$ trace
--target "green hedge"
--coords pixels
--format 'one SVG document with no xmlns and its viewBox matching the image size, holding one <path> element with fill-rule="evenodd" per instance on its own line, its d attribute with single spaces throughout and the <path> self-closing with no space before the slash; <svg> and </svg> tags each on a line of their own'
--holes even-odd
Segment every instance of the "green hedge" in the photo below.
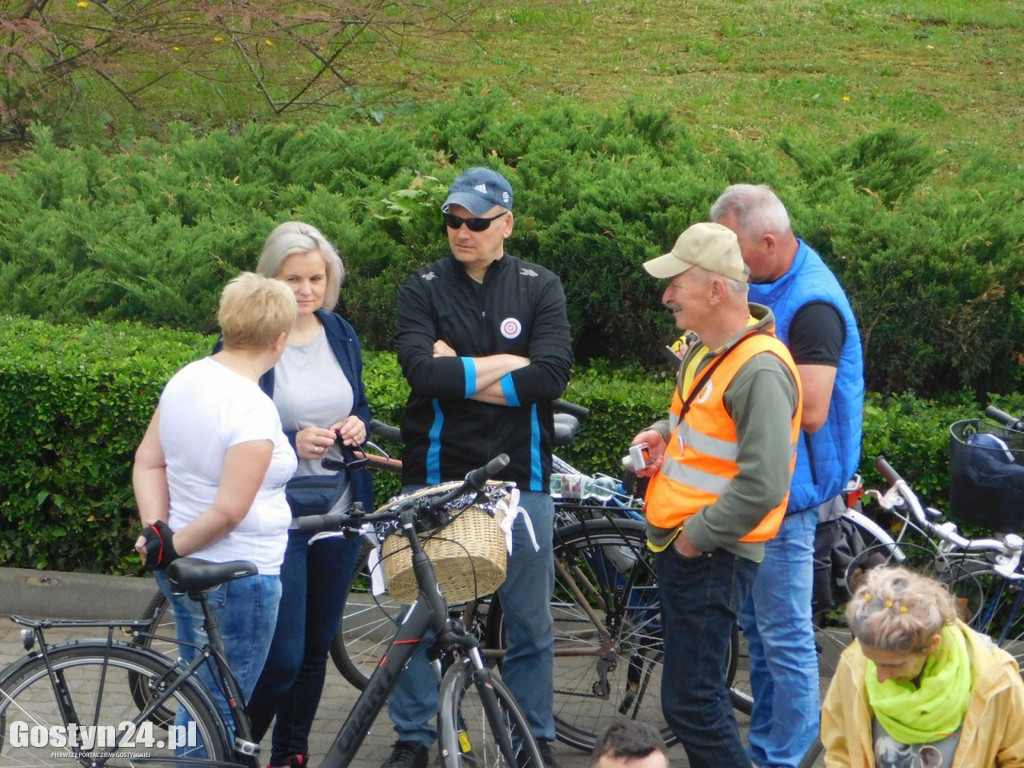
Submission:
<svg viewBox="0 0 1024 768">
<path fill-rule="evenodd" d="M 810 146 L 790 137 L 766 152 L 726 142 L 709 154 L 670 113 L 626 107 L 604 115 L 561 100 L 527 114 L 497 90 L 485 96 L 459 94 L 384 125 L 248 126 L 196 136 L 187 126 L 176 127 L 168 144 L 144 140 L 114 156 L 91 147 L 58 148 L 45 128 L 36 129 L 33 150 L 18 159 L 0 192 L 0 311 L 69 323 L 88 318 L 130 321 L 207 333 L 213 330 L 212 308 L 223 283 L 241 269 L 252 268 L 265 235 L 281 220 L 300 217 L 317 225 L 337 244 L 350 270 L 341 305 L 371 350 L 391 349 L 396 287 L 416 266 L 447 251 L 438 206 L 455 173 L 471 164 L 488 164 L 507 173 L 517 194 L 516 226 L 509 250 L 553 269 L 565 283 L 578 365 L 604 358 L 615 365 L 639 363 L 653 371 L 661 366 L 658 348 L 676 332 L 659 302 L 661 287 L 641 270 L 642 261 L 669 248 L 681 230 L 706 216 L 712 200 L 732 181 L 764 181 L 776 188 L 791 210 L 797 233 L 817 248 L 845 283 L 865 338 L 867 381 L 872 392 L 913 391 L 930 398 L 963 388 L 982 394 L 1016 390 L 1024 373 L 1024 175 L 981 151 L 964 167 L 948 167 L 936 149 L 904 129 L 883 128 L 837 148 Z"/>
<path fill-rule="evenodd" d="M 6 566 L 117 573 L 138 571 L 137 560 L 130 547 L 137 522 L 131 480 L 131 460 L 165 382 L 182 365 L 209 352 L 213 337 L 126 324 L 57 325 L 29 319 L 7 318 L 0 322 L 0 509 L 0 563 Z M 967 394 L 939 403 L 911 396 L 867 398 L 862 472 L 869 486 L 881 482 L 872 467 L 874 456 L 882 454 L 917 487 L 928 502 L 944 507 L 947 473 L 948 424 L 980 414 L 980 408 Z M 575 444 L 560 453 L 580 468 L 617 473 L 631 436 L 666 412 L 673 384 L 670 371 L 613 370 L 604 365 L 576 368 L 565 398 L 589 407 L 593 413 Z M 398 424 L 408 389 L 393 354 L 367 352 L 363 379 L 376 417 Z M 382 503 L 399 490 L 397 475 L 377 475 L 377 500 Z M 1006 411 L 1024 412 L 1024 396 L 996 400 Z M 399 446 L 383 446 L 398 456 Z"/>
<path fill-rule="evenodd" d="M 6 318 L 0 325 L 0 483 L 0 563 L 10 566 L 91 571 L 124 571 L 132 563 L 130 536 L 136 513 L 130 475 L 131 460 L 169 373 L 209 349 L 209 342 L 196 334 L 155 330 L 135 325 L 106 325 L 95 323 L 80 327 Z"/>
</svg>

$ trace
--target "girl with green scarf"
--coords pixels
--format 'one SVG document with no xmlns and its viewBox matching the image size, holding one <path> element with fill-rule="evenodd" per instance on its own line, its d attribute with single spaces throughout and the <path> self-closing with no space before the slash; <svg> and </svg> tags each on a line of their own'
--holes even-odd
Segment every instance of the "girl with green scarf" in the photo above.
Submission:
<svg viewBox="0 0 1024 768">
<path fill-rule="evenodd" d="M 870 570 L 847 606 L 847 619 L 856 642 L 845 651 L 823 705 L 822 736 L 828 768 L 903 768 L 1024 766 L 1024 686 L 1013 658 L 957 619 L 957 603 L 944 584 L 902 568 L 888 567 Z"/>
</svg>

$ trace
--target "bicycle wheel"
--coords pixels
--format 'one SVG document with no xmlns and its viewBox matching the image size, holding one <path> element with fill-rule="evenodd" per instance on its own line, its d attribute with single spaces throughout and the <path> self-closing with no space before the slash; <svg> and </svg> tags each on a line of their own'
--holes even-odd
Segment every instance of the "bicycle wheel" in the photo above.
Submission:
<svg viewBox="0 0 1024 768">
<path fill-rule="evenodd" d="M 176 690 L 167 703 L 180 711 L 188 725 L 167 727 L 150 719 L 133 728 L 130 724 L 139 714 L 139 706 L 131 694 L 130 677 L 144 682 L 150 696 L 157 696 L 181 671 L 158 657 L 121 644 L 110 646 L 100 641 L 85 641 L 51 649 L 46 655 L 9 667 L 0 683 L 0 764 L 8 768 L 99 764 L 112 768 L 134 766 L 141 755 L 147 755 L 146 761 L 166 765 L 200 759 L 204 765 L 229 757 L 226 732 L 206 691 L 190 680 Z M 130 741 L 115 749 L 119 737 L 130 736 Z M 73 732 L 67 725 L 78 724 Z M 89 763 L 93 754 L 98 762 Z"/>
<path fill-rule="evenodd" d="M 374 596 L 371 591 L 369 569 L 367 560 L 371 546 L 367 545 L 357 565 L 357 571 L 348 595 L 344 611 L 330 649 L 331 660 L 345 679 L 361 691 L 385 652 L 397 628 L 401 605 L 387 594 Z M 453 615 L 459 614 L 465 625 L 479 638 L 484 636 L 483 627 L 488 603 L 485 598 L 469 604 L 449 606 Z"/>
<path fill-rule="evenodd" d="M 644 523 L 630 520 L 595 519 L 555 530 L 556 585 L 551 607 L 554 624 L 554 717 L 559 740 L 582 751 L 592 749 L 599 734 L 613 722 L 624 717 L 642 719 L 656 725 L 669 745 L 676 740 L 661 715 L 660 690 L 663 667 L 663 648 L 656 578 L 647 546 Z M 504 649 L 508 646 L 500 600 L 494 598 L 487 613 L 487 646 Z"/>
<path fill-rule="evenodd" d="M 164 655 L 174 664 L 179 658 L 179 649 L 176 640 L 176 628 L 174 615 L 169 602 L 161 591 L 157 591 L 146 607 L 142 615 L 143 619 L 153 621 L 148 632 L 137 634 L 131 638 L 130 644 L 135 647 L 151 650 Z M 146 681 L 134 673 L 129 676 L 130 688 L 132 695 L 140 709 L 147 703 Z M 172 722 L 175 716 L 174 708 L 160 707 L 154 712 L 153 721 L 164 727 Z"/>
<path fill-rule="evenodd" d="M 394 635 L 396 630 L 400 607 L 387 593 L 375 597 L 371 591 L 371 578 L 368 559 L 372 546 L 366 543 L 356 566 L 356 573 L 352 581 L 339 627 L 330 647 L 330 654 L 333 662 L 345 679 L 358 689 L 362 690 Z"/>
<path fill-rule="evenodd" d="M 958 599 L 963 610 L 964 620 L 976 630 L 990 636 L 994 642 L 1012 655 L 1021 667 L 1024 663 L 1024 596 L 1019 582 L 1011 582 L 986 564 L 974 563 L 972 569 L 962 569 L 958 577 L 951 582 L 950 587 Z"/>
<path fill-rule="evenodd" d="M 517 768 L 521 766 L 543 768 L 543 762 L 525 716 L 511 693 L 501 680 L 485 671 L 480 679 L 468 659 L 448 669 L 441 683 L 439 701 L 439 757 L 444 768 Z M 503 739 L 517 752 L 517 759 L 510 762 L 504 758 L 500 745 Z"/>
</svg>

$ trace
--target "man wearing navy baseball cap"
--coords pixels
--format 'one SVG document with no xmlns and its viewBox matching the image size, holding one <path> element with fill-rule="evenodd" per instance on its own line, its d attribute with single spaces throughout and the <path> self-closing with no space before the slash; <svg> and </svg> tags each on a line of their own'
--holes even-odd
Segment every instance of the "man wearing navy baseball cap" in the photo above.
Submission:
<svg viewBox="0 0 1024 768">
<path fill-rule="evenodd" d="M 552 544 L 554 507 L 548 493 L 553 433 L 553 400 L 560 396 L 568 381 L 572 359 L 565 297 L 559 278 L 545 268 L 505 253 L 504 244 L 513 231 L 513 191 L 506 177 L 490 169 L 474 166 L 455 178 L 441 207 L 451 254 L 419 269 L 399 288 L 396 353 L 411 388 L 403 419 L 403 491 L 461 478 L 502 452 L 512 460 L 498 478 L 516 483 L 520 504 L 531 520 L 537 548 L 522 517 L 515 520 L 506 580 L 498 590 L 510 639 L 501 674 L 525 712 L 533 735 L 539 742 L 545 765 L 531 768 L 558 768 L 550 747 L 555 735 L 553 716 L 553 645 L 550 603 L 554 585 Z M 436 741 L 437 682 L 424 653 L 416 652 L 390 697 L 389 710 L 398 738 L 383 768 L 426 768 L 429 748 Z"/>
<path fill-rule="evenodd" d="M 447 199 L 442 206 L 442 211 L 447 213 L 452 206 L 461 206 L 475 216 L 480 216 L 486 213 L 495 205 L 511 211 L 513 207 L 513 194 L 509 182 L 497 172 L 481 167 L 475 167 L 467 170 L 454 181 L 449 190 Z"/>
</svg>

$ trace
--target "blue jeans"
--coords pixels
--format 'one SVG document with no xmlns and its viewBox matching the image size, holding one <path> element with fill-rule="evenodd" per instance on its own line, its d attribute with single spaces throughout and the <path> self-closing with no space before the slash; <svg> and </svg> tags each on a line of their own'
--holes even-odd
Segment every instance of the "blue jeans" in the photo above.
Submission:
<svg viewBox="0 0 1024 768">
<path fill-rule="evenodd" d="M 290 531 L 281 574 L 282 591 L 279 611 L 268 656 L 248 706 L 254 739 L 260 742 L 274 720 L 270 762 L 287 762 L 287 756 L 309 753 L 308 740 L 324 686 L 329 649 L 337 631 L 361 545 L 361 539 L 325 538 L 310 545 L 311 532 Z"/>
<path fill-rule="evenodd" d="M 815 508 L 787 514 L 776 537 L 766 543 L 766 551 L 750 596 L 741 613 L 741 626 L 749 645 L 751 686 L 753 698 L 749 736 L 750 754 L 755 763 L 765 767 L 796 768 L 817 734 L 820 712 L 818 668 L 811 612 L 814 540 L 819 511 Z"/>
<path fill-rule="evenodd" d="M 282 585 L 278 576 L 257 575 L 226 582 L 208 592 L 208 600 L 214 616 L 219 623 L 229 664 L 245 700 L 250 697 L 267 655 L 277 614 Z M 181 659 L 186 665 L 196 657 L 197 649 L 183 643 L 190 642 L 203 646 L 209 642 L 204 626 L 204 618 L 200 604 L 187 596 L 174 594 L 164 571 L 156 571 L 154 575 L 161 590 L 170 601 L 174 615 Z M 210 692 L 228 728 L 229 742 L 234 739 L 234 724 L 226 698 L 217 681 L 213 663 L 209 661 L 198 669 L 199 676 Z"/>
<path fill-rule="evenodd" d="M 728 691 L 726 672 L 729 646 L 739 610 L 746 601 L 757 572 L 758 564 L 720 549 L 687 559 L 671 546 L 656 556 L 655 563 L 662 609 L 665 654 L 664 673 L 662 681 L 662 709 L 666 721 L 685 749 L 691 768 L 749 768 L 750 760 L 743 746 Z"/>
<path fill-rule="evenodd" d="M 553 643 L 550 601 L 554 586 L 554 570 L 552 546 L 554 506 L 550 495 L 538 492 L 521 492 L 520 504 L 530 516 L 540 549 L 535 553 L 522 518 L 517 519 L 513 532 L 513 553 L 509 560 L 506 580 L 497 591 L 509 637 L 509 644 L 501 669 L 502 677 L 523 709 L 535 738 L 552 741 L 556 738 L 553 717 Z M 437 711 L 438 684 L 425 653 L 429 643 L 422 643 L 415 651 L 390 697 L 389 714 L 399 739 L 431 746 L 436 739 L 436 725 L 431 722 Z"/>
</svg>

